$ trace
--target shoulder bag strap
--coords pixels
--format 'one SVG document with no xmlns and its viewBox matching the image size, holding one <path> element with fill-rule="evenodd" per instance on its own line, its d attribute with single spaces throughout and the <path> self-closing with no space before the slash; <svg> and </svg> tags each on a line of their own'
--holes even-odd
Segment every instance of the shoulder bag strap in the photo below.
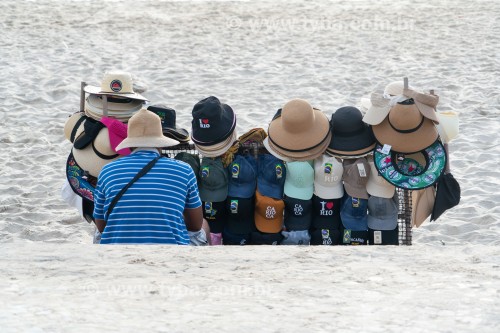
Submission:
<svg viewBox="0 0 500 333">
<path fill-rule="evenodd" d="M 116 195 L 108 208 L 105 216 L 107 221 L 112 211 L 116 204 L 122 196 L 132 184 L 147 173 L 156 163 L 156 162 L 163 156 L 159 155 L 148 163 L 145 167 L 144 166 L 127 185 L 122 188 L 120 192 Z"/>
</svg>

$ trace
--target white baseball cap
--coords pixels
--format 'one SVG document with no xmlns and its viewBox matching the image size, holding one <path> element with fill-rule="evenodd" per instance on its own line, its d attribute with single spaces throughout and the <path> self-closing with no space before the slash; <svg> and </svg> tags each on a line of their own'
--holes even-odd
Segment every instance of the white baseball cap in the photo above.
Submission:
<svg viewBox="0 0 500 333">
<path fill-rule="evenodd" d="M 335 199 L 340 198 L 344 195 L 344 190 L 342 181 L 343 167 L 342 163 L 337 158 L 324 154 L 314 160 L 315 177 L 314 180 L 314 194 L 323 199 Z"/>
<path fill-rule="evenodd" d="M 370 167 L 370 173 L 366 187 L 368 194 L 379 197 L 384 198 L 393 198 L 395 191 L 395 186 L 390 183 L 381 176 L 380 176 L 378 171 L 375 166 L 373 159 L 368 159 L 368 163 Z"/>
</svg>

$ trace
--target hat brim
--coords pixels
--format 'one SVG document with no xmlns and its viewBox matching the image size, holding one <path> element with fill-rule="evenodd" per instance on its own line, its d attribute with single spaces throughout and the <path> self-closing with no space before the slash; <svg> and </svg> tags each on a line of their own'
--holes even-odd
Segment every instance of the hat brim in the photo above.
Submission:
<svg viewBox="0 0 500 333">
<path fill-rule="evenodd" d="M 97 156 L 93 149 L 91 145 L 90 145 L 83 149 L 77 149 L 73 148 L 72 150 L 73 156 L 78 165 L 84 170 L 94 177 L 98 177 L 101 170 L 105 165 L 119 158 L 121 156 L 116 154 L 116 157 L 111 159 L 104 159 Z"/>
<path fill-rule="evenodd" d="M 189 141 L 190 137 L 189 133 L 187 130 L 180 128 L 163 128 L 163 134 L 166 136 L 179 141 L 181 142 L 185 142 Z"/>
<path fill-rule="evenodd" d="M 199 189 L 200 199 L 205 202 L 218 202 L 225 201 L 227 197 L 228 193 L 228 189 L 227 186 L 222 187 L 218 189 L 208 189 L 202 186 L 199 186 Z"/>
<path fill-rule="evenodd" d="M 105 92 L 101 91 L 101 87 L 96 86 L 86 85 L 83 90 L 87 93 L 95 95 L 110 95 L 115 96 L 124 97 L 137 100 L 148 101 L 148 99 L 141 95 L 137 93 L 125 93 Z"/>
<path fill-rule="evenodd" d="M 388 116 L 383 122 L 372 127 L 374 135 L 377 141 L 382 145 L 386 144 L 390 145 L 392 150 L 402 153 L 413 153 L 418 152 L 432 145 L 438 139 L 438 132 L 434 124 L 431 120 L 424 118 L 422 125 L 418 130 L 410 133 L 401 133 L 396 131 L 389 122 Z"/>
<path fill-rule="evenodd" d="M 263 140 L 264 145 L 269 152 L 276 157 L 288 162 L 295 161 L 302 161 L 313 160 L 318 157 L 322 155 L 326 150 L 331 140 L 331 132 L 329 132 L 323 143 L 319 146 L 309 150 L 301 152 L 292 152 L 281 149 L 273 144 L 269 137 Z"/>
<path fill-rule="evenodd" d="M 325 186 L 320 184 L 314 183 L 314 189 L 313 193 L 318 197 L 322 199 L 337 199 L 343 197 L 344 193 L 344 188 L 342 182 L 338 182 L 333 186 Z"/>
<path fill-rule="evenodd" d="M 351 151 L 345 151 L 328 148 L 327 147 L 326 153 L 331 156 L 347 158 L 354 158 L 366 156 L 366 155 L 371 153 L 377 144 L 375 142 L 372 144 L 362 149 Z"/>
<path fill-rule="evenodd" d="M 122 141 L 116 148 L 117 152 L 118 151 L 125 148 L 141 147 L 164 148 L 174 146 L 179 144 L 181 142 L 162 136 L 164 137 L 143 137 L 127 138 Z"/>
<path fill-rule="evenodd" d="M 370 105 L 366 113 L 363 117 L 362 119 L 364 123 L 371 125 L 377 125 L 381 123 L 387 116 L 388 115 L 390 110 L 390 106 L 384 107 L 374 106 L 376 105 Z"/>
<path fill-rule="evenodd" d="M 268 134 L 271 142 L 276 147 L 283 151 L 287 152 L 289 156 L 294 156 L 294 154 L 303 154 L 315 149 L 319 146 L 321 146 L 324 141 L 329 141 L 325 138 L 330 135 L 330 123 L 326 115 L 321 111 L 313 108 L 314 116 L 314 120 L 311 128 L 298 134 L 287 131 L 282 121 L 284 116 L 277 117 L 269 123 Z"/>
<path fill-rule="evenodd" d="M 213 146 L 201 146 L 194 143 L 195 148 L 196 148 L 201 155 L 205 157 L 217 157 L 222 155 L 228 151 L 232 146 L 237 139 L 237 136 L 236 131 L 233 131 L 232 135 L 225 140 L 224 142 L 217 144 Z"/>
</svg>

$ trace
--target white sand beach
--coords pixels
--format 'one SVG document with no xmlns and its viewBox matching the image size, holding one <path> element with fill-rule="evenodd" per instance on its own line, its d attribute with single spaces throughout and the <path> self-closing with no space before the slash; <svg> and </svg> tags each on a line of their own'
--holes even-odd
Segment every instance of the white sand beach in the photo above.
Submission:
<svg viewBox="0 0 500 333">
<path fill-rule="evenodd" d="M 0 122 L 0 149 L 0 280 L 0 332 L 99 332 L 103 330 L 169 332 L 215 331 L 224 332 L 351 332 L 500 332 L 500 144 L 500 48 L 500 2 L 449 0 L 432 4 L 426 1 L 175 1 L 49 0 L 17 1 L 0 1 Z M 305 98 L 329 115 L 342 106 L 355 105 L 374 90 L 382 90 L 387 83 L 407 76 L 414 88 L 433 89 L 440 97 L 439 110 L 459 113 L 461 133 L 449 144 L 452 173 L 462 186 L 462 202 L 438 219 L 413 229 L 413 246 L 391 247 L 230 246 L 201 248 L 154 246 L 100 246 L 92 244 L 93 228 L 62 200 L 60 191 L 65 179 L 65 163 L 72 145 L 62 136 L 66 118 L 79 108 L 80 81 L 98 84 L 107 69 L 127 70 L 148 87 L 144 94 L 153 103 L 163 103 L 177 110 L 177 125 L 189 129 L 193 104 L 211 94 L 232 106 L 238 117 L 238 131 L 267 126 L 275 111 L 291 98 Z"/>
</svg>

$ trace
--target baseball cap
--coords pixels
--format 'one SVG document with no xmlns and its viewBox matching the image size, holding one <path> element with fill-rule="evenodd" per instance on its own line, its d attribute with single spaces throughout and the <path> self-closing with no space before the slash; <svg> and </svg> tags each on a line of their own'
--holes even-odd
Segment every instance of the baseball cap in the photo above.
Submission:
<svg viewBox="0 0 500 333">
<path fill-rule="evenodd" d="M 396 195 L 392 198 L 383 198 L 375 196 L 371 196 L 368 200 L 367 206 L 368 208 L 367 224 L 370 229 L 379 230 L 392 230 L 396 228 L 398 224 L 398 196 Z"/>
<path fill-rule="evenodd" d="M 310 236 L 311 235 L 310 245 L 337 245 L 339 244 L 340 236 L 340 230 L 336 229 L 316 229 L 312 231 L 311 230 Z"/>
<path fill-rule="evenodd" d="M 324 199 L 317 196 L 313 194 L 312 203 L 312 227 L 319 229 L 339 229 L 341 221 L 340 216 L 341 199 Z"/>
<path fill-rule="evenodd" d="M 355 159 L 343 159 L 343 165 L 344 169 L 342 178 L 344 182 L 344 187 L 347 194 L 353 197 L 357 198 L 368 199 L 368 194 L 366 190 L 366 184 L 368 181 L 370 173 L 370 168 L 366 158 L 363 157 Z"/>
<path fill-rule="evenodd" d="M 211 233 L 219 233 L 223 230 L 227 220 L 226 201 L 222 201 L 220 202 L 203 202 L 203 215 L 209 225 Z"/>
<path fill-rule="evenodd" d="M 282 199 L 277 199 L 270 197 L 262 195 L 258 189 L 255 197 L 255 211 L 254 215 L 255 219 L 255 225 L 257 229 L 262 232 L 269 233 L 276 233 L 281 231 L 283 226 L 283 221 L 284 203 Z"/>
<path fill-rule="evenodd" d="M 283 161 L 270 154 L 260 154 L 258 158 L 258 170 L 257 187 L 259 192 L 264 196 L 265 196 L 277 199 L 282 199 L 283 195 L 283 191 L 286 175 L 286 170 Z"/>
<path fill-rule="evenodd" d="M 226 199 L 228 191 L 228 177 L 226 169 L 223 166 L 221 158 L 212 158 L 204 157 L 201 162 L 199 174 L 200 178 L 199 185 L 199 189 L 200 197 L 202 201 L 218 202 L 223 201 Z"/>
<path fill-rule="evenodd" d="M 251 233 L 254 229 L 254 197 L 246 198 L 240 198 L 228 196 L 226 200 L 227 213 L 228 215 L 226 226 L 226 229 L 232 233 L 239 234 L 246 234 Z"/>
<path fill-rule="evenodd" d="M 340 230 L 340 234 L 341 238 L 340 240 L 340 244 L 345 245 L 367 245 L 369 236 L 369 232 L 368 230 L 356 231 L 344 228 Z"/>
<path fill-rule="evenodd" d="M 337 158 L 324 154 L 323 155 L 314 160 L 314 194 L 325 199 L 331 199 L 340 198 L 344 195 L 344 190 L 342 181 L 343 167 L 342 163 Z"/>
<path fill-rule="evenodd" d="M 372 245 L 399 245 L 399 231 L 397 225 L 396 228 L 392 230 L 375 230 L 369 229 L 369 244 Z"/>
<path fill-rule="evenodd" d="M 263 233 L 259 231 L 253 231 L 251 234 L 251 244 L 254 245 L 279 245 L 281 242 L 283 238 L 281 232 L 275 233 Z"/>
<path fill-rule="evenodd" d="M 236 234 L 231 232 L 226 228 L 225 228 L 222 234 L 223 245 L 246 245 L 250 244 L 251 235 L 250 233 L 246 234 Z"/>
<path fill-rule="evenodd" d="M 186 152 L 180 152 L 175 155 L 174 159 L 182 161 L 190 165 L 193 170 L 196 176 L 198 180 L 199 177 L 200 161 L 198 156 L 197 155 Z"/>
<path fill-rule="evenodd" d="M 384 178 L 380 175 L 372 159 L 368 159 L 368 163 L 370 168 L 370 174 L 367 181 L 366 186 L 366 190 L 369 195 L 385 198 L 393 198 L 395 191 L 395 186 L 390 183 Z"/>
<path fill-rule="evenodd" d="M 312 161 L 295 161 L 291 162 L 286 162 L 286 168 L 287 172 L 286 173 L 284 189 L 284 194 L 289 197 L 305 200 L 311 199 L 314 191 L 314 169 L 312 165 Z"/>
<path fill-rule="evenodd" d="M 367 206 L 368 200 L 360 198 L 352 197 L 346 193 L 342 199 L 341 204 L 340 215 L 342 223 L 345 229 L 356 231 L 368 230 L 367 221 Z"/>
<path fill-rule="evenodd" d="M 285 196 L 284 200 L 285 206 L 284 219 L 284 223 L 287 231 L 294 231 L 307 230 L 310 228 L 312 219 L 312 199 L 306 200 L 297 199 Z"/>
<path fill-rule="evenodd" d="M 229 166 L 229 174 L 228 195 L 233 197 L 244 198 L 249 198 L 253 197 L 256 189 L 257 175 L 257 164 L 255 159 L 250 155 L 235 155 L 233 161 Z"/>
<path fill-rule="evenodd" d="M 297 230 L 293 231 L 282 231 L 283 239 L 281 243 L 281 245 L 309 245 L 310 243 L 310 238 L 309 231 L 307 230 Z"/>
</svg>

